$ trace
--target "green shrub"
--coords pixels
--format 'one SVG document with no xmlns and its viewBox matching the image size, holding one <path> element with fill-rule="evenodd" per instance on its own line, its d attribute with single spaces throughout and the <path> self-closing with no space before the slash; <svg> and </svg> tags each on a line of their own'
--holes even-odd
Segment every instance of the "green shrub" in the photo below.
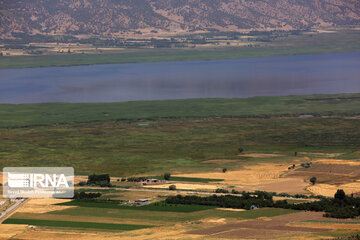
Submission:
<svg viewBox="0 0 360 240">
<path fill-rule="evenodd" d="M 82 182 L 79 182 L 78 186 L 79 185 L 80 186 L 84 186 L 88 184 L 84 181 L 80 181 Z"/>
<path fill-rule="evenodd" d="M 164 173 L 163 178 L 166 180 L 170 180 L 171 176 L 171 174 L 169 173 Z"/>
</svg>

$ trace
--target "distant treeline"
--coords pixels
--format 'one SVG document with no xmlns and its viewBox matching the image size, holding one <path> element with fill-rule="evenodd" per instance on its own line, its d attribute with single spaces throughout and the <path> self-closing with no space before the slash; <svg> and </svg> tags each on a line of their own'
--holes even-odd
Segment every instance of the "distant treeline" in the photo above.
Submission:
<svg viewBox="0 0 360 240">
<path fill-rule="evenodd" d="M 274 196 L 282 197 L 286 197 L 299 199 L 324 199 L 328 198 L 322 195 L 312 195 L 296 194 L 292 195 L 287 193 L 280 193 L 272 192 L 258 191 L 250 192 L 242 191 L 238 191 L 234 189 L 232 189 L 231 194 L 241 194 L 242 196 L 249 195 L 262 195 L 264 194 Z M 219 188 L 215 190 L 215 193 L 230 193 L 229 190 L 220 188 Z"/>
<path fill-rule="evenodd" d="M 249 36 L 248 41 L 269 42 L 278 38 L 279 37 L 287 37 L 290 35 L 299 35 L 304 31 L 298 30 L 284 31 L 280 30 L 266 31 L 252 31 L 248 33 L 232 32 L 223 32 L 215 30 L 205 33 L 188 34 L 167 39 L 159 39 L 151 38 L 153 39 L 141 38 L 129 38 L 107 37 L 109 38 L 100 37 L 78 38 L 74 36 L 66 35 L 47 35 L 37 34 L 31 35 L 24 33 L 13 33 L 14 39 L 0 39 L 0 44 L 9 44 L 11 49 L 26 48 L 23 44 L 36 43 L 68 43 L 91 44 L 96 47 L 126 47 L 130 48 L 137 47 L 146 47 L 151 46 L 157 48 L 170 48 L 174 47 L 178 48 L 185 47 L 189 47 L 189 44 L 207 44 L 216 37 L 216 40 L 233 40 L 242 39 L 243 36 Z"/>
<path fill-rule="evenodd" d="M 346 196 L 343 190 L 338 190 L 334 197 L 335 198 L 323 198 L 318 201 L 294 204 L 287 203 L 287 200 L 275 201 L 274 202 L 272 193 L 258 191 L 256 195 L 247 192 L 239 196 L 230 195 L 220 196 L 215 195 L 206 197 L 192 196 L 183 196 L 179 195 L 175 196 L 171 196 L 166 199 L 166 203 L 171 204 L 193 204 L 222 207 L 225 208 L 250 209 L 254 206 L 258 208 L 266 207 L 283 208 L 287 209 L 311 211 L 321 212 L 325 212 L 324 217 L 341 218 L 354 218 L 360 215 L 360 198 L 355 198 L 352 196 Z"/>
</svg>

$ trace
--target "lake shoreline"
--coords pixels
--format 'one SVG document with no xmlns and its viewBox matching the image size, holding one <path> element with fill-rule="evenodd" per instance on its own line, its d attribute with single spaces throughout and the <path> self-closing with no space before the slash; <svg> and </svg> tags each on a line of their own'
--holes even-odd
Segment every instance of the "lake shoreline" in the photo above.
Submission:
<svg viewBox="0 0 360 240">
<path fill-rule="evenodd" d="M 288 56 L 276 56 L 205 61 L 171 62 L 138 63 L 97 65 L 89 66 L 13 69 L 0 70 L 2 76 L 0 92 L 0 103 L 24 103 L 59 102 L 79 103 L 84 102 L 122 102 L 144 100 L 192 99 L 201 98 L 243 98 L 255 96 L 276 96 L 347 93 L 360 92 L 360 83 L 358 79 L 360 72 L 360 52 L 320 54 Z"/>
<path fill-rule="evenodd" d="M 0 57 L 0 70 L 13 69 L 36 68 L 62 67 L 83 66 L 105 65 L 114 64 L 146 63 L 167 62 L 182 62 L 205 61 L 236 59 L 256 58 L 282 56 L 312 55 L 356 52 L 360 52 L 360 47 L 351 47 L 329 48 L 325 46 L 323 47 L 295 48 L 277 48 L 273 47 L 269 48 L 245 49 L 240 48 L 230 49 L 177 49 L 173 52 L 162 54 L 157 53 L 156 50 L 140 49 L 140 53 L 130 54 L 126 53 L 122 54 L 94 54 L 56 55 L 26 56 L 6 56 Z M 149 56 L 153 50 L 154 56 Z"/>
</svg>

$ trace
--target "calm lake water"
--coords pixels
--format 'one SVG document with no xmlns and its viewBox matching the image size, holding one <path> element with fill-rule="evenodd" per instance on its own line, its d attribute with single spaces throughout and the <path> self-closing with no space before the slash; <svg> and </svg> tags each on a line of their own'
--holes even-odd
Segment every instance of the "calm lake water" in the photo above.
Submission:
<svg viewBox="0 0 360 240">
<path fill-rule="evenodd" d="M 169 62 L 99 65 L 87 66 L 16 69 L 0 70 L 0 103 L 27 103 L 50 102 L 111 102 L 141 100 L 196 98 L 268 96 L 312 94 L 355 93 L 360 91 L 360 52 L 312 55 L 284 56 L 243 59 L 183 62 Z"/>
</svg>

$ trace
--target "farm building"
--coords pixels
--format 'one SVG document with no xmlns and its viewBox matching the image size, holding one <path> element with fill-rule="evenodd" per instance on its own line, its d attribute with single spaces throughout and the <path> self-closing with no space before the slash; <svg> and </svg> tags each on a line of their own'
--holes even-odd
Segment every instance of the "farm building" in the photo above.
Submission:
<svg viewBox="0 0 360 240">
<path fill-rule="evenodd" d="M 136 205 L 145 205 L 149 204 L 149 203 L 148 199 L 137 199 L 139 200 L 135 200 L 134 203 Z"/>
<path fill-rule="evenodd" d="M 255 210 L 259 209 L 256 205 L 252 205 L 250 208 L 250 210 Z"/>
<path fill-rule="evenodd" d="M 156 179 L 147 179 L 139 183 L 141 185 L 154 185 L 163 184 L 167 182 L 162 180 Z"/>
</svg>

